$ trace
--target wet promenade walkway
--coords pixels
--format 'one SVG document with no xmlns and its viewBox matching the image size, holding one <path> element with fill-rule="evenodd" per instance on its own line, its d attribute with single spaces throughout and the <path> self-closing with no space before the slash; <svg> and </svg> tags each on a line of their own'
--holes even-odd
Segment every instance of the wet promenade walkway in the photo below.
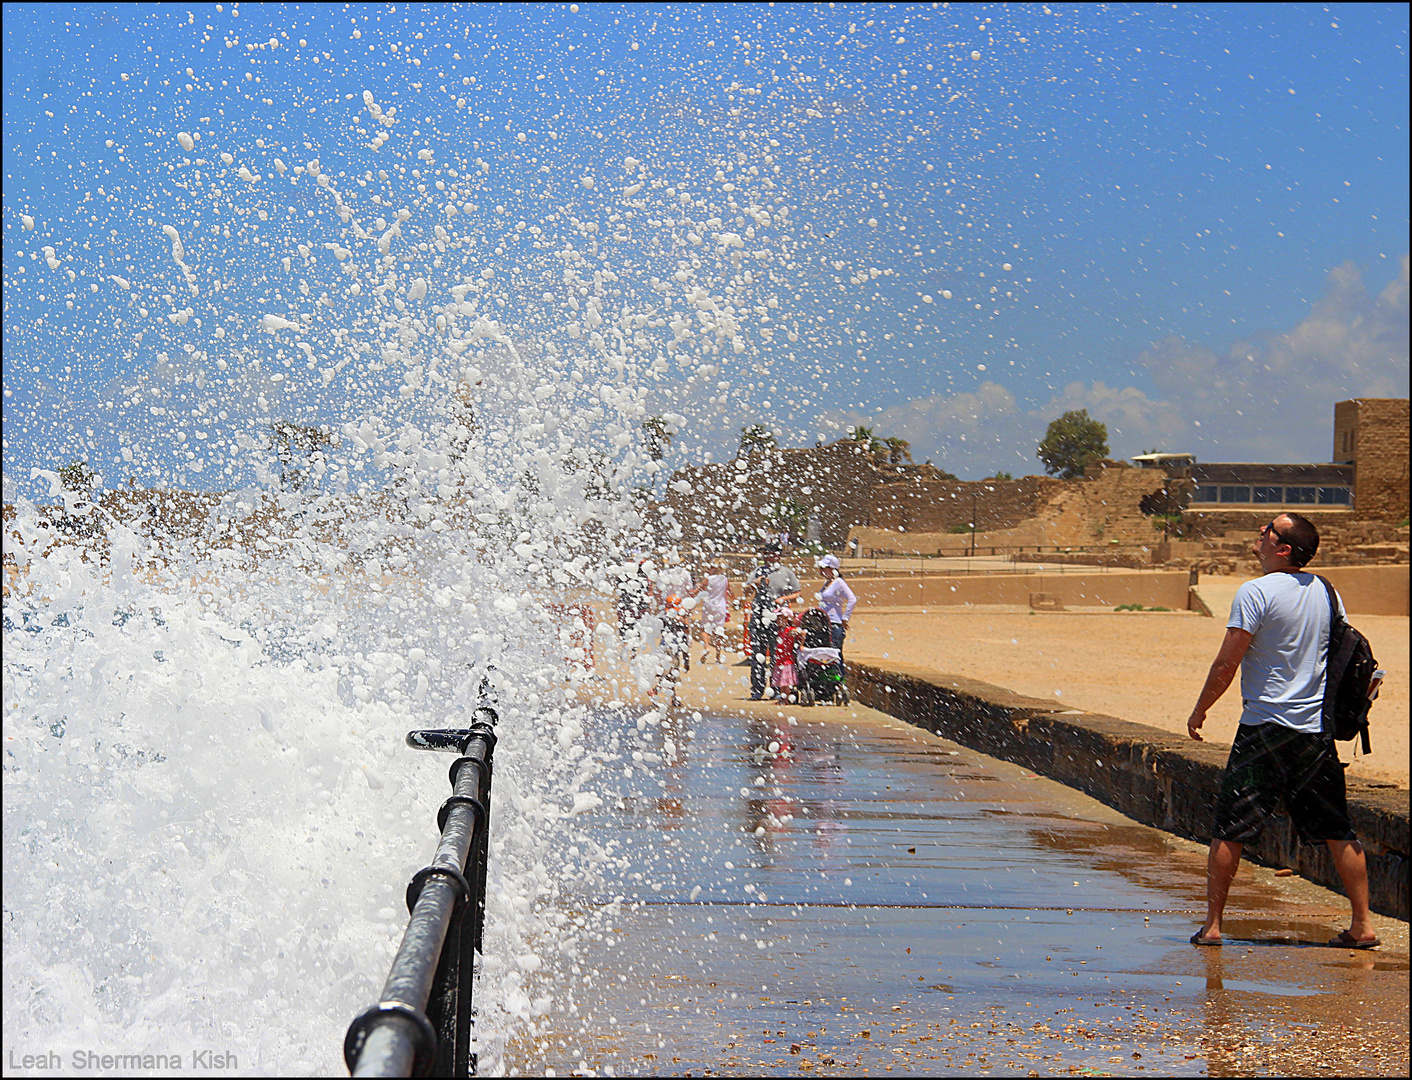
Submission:
<svg viewBox="0 0 1412 1080">
<path fill-rule="evenodd" d="M 653 734 L 652 749 L 674 742 L 675 760 L 616 780 L 622 796 L 580 819 L 593 838 L 631 856 L 607 894 L 563 899 L 566 914 L 623 897 L 611 930 L 560 977 L 578 983 L 579 1019 L 513 1047 L 506 1063 L 521 1073 L 788 1074 L 1067 1075 L 1401 1074 L 1407 1065 L 1407 924 L 1379 920 L 1386 947 L 1376 955 L 1322 947 L 1346 917 L 1341 897 L 1247 864 L 1233 896 L 1226 948 L 1200 950 L 1186 943 L 1203 910 L 1204 854 L 1196 845 L 1139 825 L 1073 790 L 864 709 L 755 709 L 754 715 L 681 715 Z M 1392 1032 L 1375 1047 L 1340 1030 L 1353 1001 Z"/>
</svg>

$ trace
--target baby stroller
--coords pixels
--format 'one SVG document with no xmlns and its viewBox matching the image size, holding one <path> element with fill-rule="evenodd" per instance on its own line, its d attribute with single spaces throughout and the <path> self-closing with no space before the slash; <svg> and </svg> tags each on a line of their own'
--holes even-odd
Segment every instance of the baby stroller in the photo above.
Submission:
<svg viewBox="0 0 1412 1080">
<path fill-rule="evenodd" d="M 833 647 L 828 616 L 822 609 L 816 608 L 804 611 L 799 618 L 803 639 L 796 655 L 799 677 L 800 705 L 831 702 L 846 706 L 850 700 L 843 673 L 840 650 Z"/>
</svg>

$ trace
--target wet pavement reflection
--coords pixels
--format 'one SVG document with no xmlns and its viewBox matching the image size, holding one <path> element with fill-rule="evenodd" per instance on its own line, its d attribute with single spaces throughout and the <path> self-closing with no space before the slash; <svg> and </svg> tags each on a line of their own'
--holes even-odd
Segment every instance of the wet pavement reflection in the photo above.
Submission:
<svg viewBox="0 0 1412 1080">
<path fill-rule="evenodd" d="M 1087 1073 L 1227 1074 L 1241 1071 L 1243 1038 L 1298 1039 L 1297 1016 L 1248 1035 L 1249 1001 L 1271 1016 L 1323 990 L 1286 966 L 1260 962 L 1261 945 L 1323 944 L 1339 916 L 1335 907 L 1248 904 L 1230 925 L 1240 941 L 1215 951 L 1186 944 L 1203 908 L 1204 869 L 1192 845 L 1131 821 L 1063 785 L 874 714 L 793 710 L 774 719 L 681 715 L 651 733 L 662 763 L 619 765 L 617 797 L 580 819 L 588 837 L 629 857 L 601 893 L 560 896 L 567 914 L 614 904 L 613 928 L 561 973 L 576 984 L 580 1016 L 551 1022 L 512 1050 L 507 1062 L 518 1072 L 630 1074 L 918 1073 L 932 1075 Z M 1233 1061 L 1222 1065 L 1211 1032 L 1230 1029 Z M 1406 986 L 1406 956 L 1356 958 L 1381 962 Z M 1349 963 L 1347 952 L 1319 949 L 1322 966 Z"/>
</svg>

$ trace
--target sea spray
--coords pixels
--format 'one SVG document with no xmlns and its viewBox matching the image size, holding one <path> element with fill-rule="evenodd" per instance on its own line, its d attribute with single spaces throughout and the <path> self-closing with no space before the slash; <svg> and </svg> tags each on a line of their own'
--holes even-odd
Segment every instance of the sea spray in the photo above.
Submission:
<svg viewBox="0 0 1412 1080">
<path fill-rule="evenodd" d="M 611 929 L 616 901 L 597 888 L 604 865 L 652 876 L 654 853 L 598 849 L 575 822 L 615 796 L 613 776 L 651 777 L 675 747 L 662 733 L 656 621 L 624 651 L 606 623 L 571 634 L 565 605 L 612 601 L 616 582 L 642 568 L 653 578 L 686 537 L 663 506 L 662 438 L 737 429 L 741 402 L 773 382 L 772 363 L 807 380 L 808 353 L 846 338 L 836 305 L 870 299 L 895 271 L 854 234 L 835 241 L 836 225 L 878 202 L 877 182 L 840 195 L 839 176 L 812 160 L 822 99 L 804 80 L 761 87 L 702 76 L 699 100 L 662 88 L 649 121 L 573 89 L 536 105 L 504 140 L 483 128 L 484 86 L 450 46 L 430 97 L 420 55 L 352 30 L 339 73 L 280 33 L 253 40 L 220 9 L 225 54 L 197 59 L 209 37 L 192 24 L 178 104 L 128 116 L 119 165 L 52 196 L 74 204 L 20 217 L 47 279 L 25 278 L 28 321 L 7 316 L 8 348 L 81 356 L 82 386 L 65 376 L 22 403 L 6 402 L 27 423 L 23 453 L 6 444 L 6 490 L 20 492 L 3 525 L 9 578 L 4 615 L 5 1041 L 38 1049 L 234 1053 L 242 1073 L 335 1073 L 346 1023 L 375 998 L 405 923 L 404 885 L 431 854 L 446 760 L 405 748 L 407 729 L 459 725 L 487 679 L 500 706 L 478 1051 L 484 1072 L 504 1068 L 507 1042 L 572 1019 L 593 978 L 576 964 L 586 937 Z M 586 644 L 627 664 L 629 679 L 611 688 L 586 669 Z M 900 140 L 896 123 L 850 113 L 852 135 Z M 125 71 L 112 90 L 122 113 L 150 92 Z M 92 478 L 53 467 L 69 454 L 91 459 Z M 266 92 L 293 103 L 256 122 Z M 409 66 L 389 80 L 386 56 Z"/>
<path fill-rule="evenodd" d="M 564 990 L 543 991 L 542 956 L 573 955 L 576 927 L 553 917 L 556 883 L 570 876 L 590 882 L 599 851 L 567 856 L 559 823 L 593 804 L 601 753 L 584 749 L 585 707 L 566 698 L 566 667 L 552 626 L 508 566 L 414 552 L 395 573 L 316 572 L 303 583 L 294 563 L 245 568 L 242 582 L 226 589 L 210 567 L 109 573 L 31 522 L 34 509 L 22 506 L 8 546 L 25 577 L 5 608 L 7 998 L 14 1032 L 78 1049 L 100 1035 L 103 1048 L 158 1053 L 182 1045 L 224 1047 L 255 1069 L 327 1070 L 352 1011 L 375 998 L 406 917 L 401 897 L 410 874 L 430 856 L 435 810 L 444 795 L 444 761 L 407 750 L 401 738 L 410 727 L 464 723 L 483 675 L 502 706 L 481 1007 L 481 1050 L 489 1068 L 514 1025 L 574 1003 Z M 114 537 L 115 560 L 131 542 L 129 530 Z M 442 636 L 425 632 L 433 613 Z"/>
</svg>

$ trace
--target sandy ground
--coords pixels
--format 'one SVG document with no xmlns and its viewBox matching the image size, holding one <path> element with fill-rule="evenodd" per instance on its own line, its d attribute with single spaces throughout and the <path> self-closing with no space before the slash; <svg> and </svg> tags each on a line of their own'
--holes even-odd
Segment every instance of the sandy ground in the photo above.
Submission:
<svg viewBox="0 0 1412 1080">
<path fill-rule="evenodd" d="M 1029 696 L 1059 701 L 1071 708 L 1095 712 L 1181 734 L 1222 639 L 1231 601 L 1243 577 L 1203 576 L 1199 591 L 1216 617 L 1174 612 L 1116 612 L 1106 609 L 1032 613 L 1018 608 L 857 608 L 844 652 L 850 657 L 886 665 L 891 660 L 970 678 Z M 1389 674 L 1372 713 L 1372 754 L 1364 758 L 1357 743 L 1338 744 L 1351 776 L 1409 787 L 1409 618 L 1386 616 L 1357 616 L 1354 623 L 1369 638 L 1378 661 Z M 693 674 L 684 681 L 682 696 L 696 707 L 749 710 L 746 667 L 699 668 L 700 645 L 693 646 Z M 1213 745 L 1230 746 L 1240 715 L 1239 685 L 1234 685 L 1209 713 L 1204 733 Z"/>
<path fill-rule="evenodd" d="M 1073 708 L 1097 712 L 1181 734 L 1223 637 L 1231 600 L 1244 577 L 1207 576 L 1201 579 L 1200 593 L 1216 617 L 1207 618 L 1187 613 L 1084 611 L 1033 613 L 995 609 L 857 609 L 845 653 L 858 660 L 873 659 L 885 666 L 889 658 L 987 682 L 1029 696 L 1058 700 Z M 1372 715 L 1372 754 L 1365 758 L 1355 743 L 1338 744 L 1352 776 L 1409 787 L 1409 621 L 1407 617 L 1359 616 L 1352 621 L 1368 637 L 1379 663 L 1389 674 Z M 1208 742 L 1228 747 L 1238 724 L 1242 704 L 1235 684 L 1209 713 L 1204 731 Z"/>
</svg>

